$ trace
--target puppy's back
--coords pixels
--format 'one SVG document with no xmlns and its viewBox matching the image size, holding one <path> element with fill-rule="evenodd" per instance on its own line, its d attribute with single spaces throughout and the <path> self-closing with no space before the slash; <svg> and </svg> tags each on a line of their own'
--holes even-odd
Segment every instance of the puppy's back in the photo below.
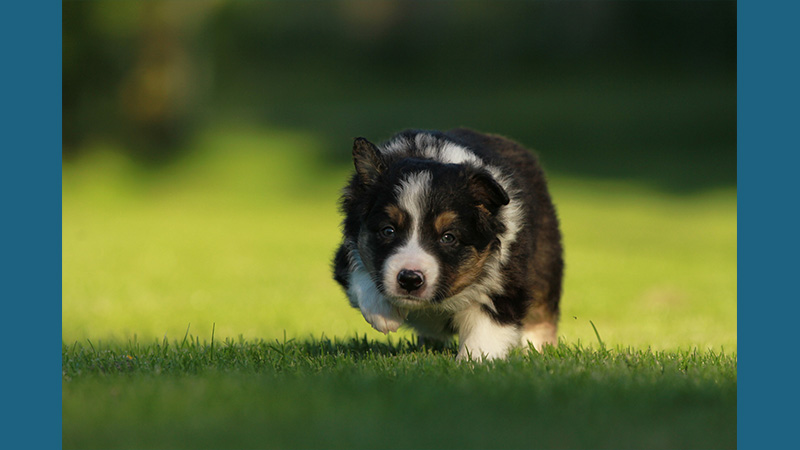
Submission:
<svg viewBox="0 0 800 450">
<path fill-rule="evenodd" d="M 525 205 L 525 223 L 515 245 L 521 246 L 513 252 L 527 261 L 527 282 L 531 290 L 532 296 L 523 325 L 530 327 L 543 322 L 555 324 L 558 320 L 564 264 L 562 243 L 558 218 L 547 187 L 546 178 L 535 154 L 520 144 L 503 136 L 481 133 L 465 128 L 458 128 L 442 133 L 449 139 L 464 145 L 490 164 L 500 167 L 509 173 Z"/>
</svg>

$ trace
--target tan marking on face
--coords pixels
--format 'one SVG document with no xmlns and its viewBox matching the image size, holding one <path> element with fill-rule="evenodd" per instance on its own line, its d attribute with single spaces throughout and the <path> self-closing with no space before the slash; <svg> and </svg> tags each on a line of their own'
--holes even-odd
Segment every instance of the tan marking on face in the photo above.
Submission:
<svg viewBox="0 0 800 450">
<path fill-rule="evenodd" d="M 386 206 L 385 211 L 388 216 L 390 221 L 399 228 L 403 227 L 405 223 L 407 215 L 396 205 L 391 204 Z"/>
<path fill-rule="evenodd" d="M 434 222 L 434 226 L 438 234 L 442 235 L 441 234 L 448 230 L 458 217 L 456 213 L 452 211 L 445 211 L 437 216 Z"/>
<path fill-rule="evenodd" d="M 467 287 L 475 282 L 482 272 L 485 263 L 491 252 L 491 247 L 487 246 L 483 252 L 478 252 L 475 248 L 470 248 L 470 255 L 459 267 L 455 279 L 450 288 L 451 295 L 455 295 Z"/>
</svg>

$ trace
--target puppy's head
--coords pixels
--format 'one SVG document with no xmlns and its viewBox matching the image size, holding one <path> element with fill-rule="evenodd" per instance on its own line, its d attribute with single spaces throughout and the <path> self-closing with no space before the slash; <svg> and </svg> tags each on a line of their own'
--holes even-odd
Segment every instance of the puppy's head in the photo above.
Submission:
<svg viewBox="0 0 800 450">
<path fill-rule="evenodd" d="M 386 157 L 373 145 L 364 139 L 357 139 L 353 149 L 356 175 L 363 206 L 357 245 L 362 261 L 383 294 L 400 307 L 418 308 L 439 302 L 460 292 L 483 277 L 485 264 L 499 246 L 498 235 L 506 229 L 498 218 L 499 209 L 510 202 L 507 193 L 486 170 L 465 164 L 447 164 L 426 159 Z"/>
</svg>

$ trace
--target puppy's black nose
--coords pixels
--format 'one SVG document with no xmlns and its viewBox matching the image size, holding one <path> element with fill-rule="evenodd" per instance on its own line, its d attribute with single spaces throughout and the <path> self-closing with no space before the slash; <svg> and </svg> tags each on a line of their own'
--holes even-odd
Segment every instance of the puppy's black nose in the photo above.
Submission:
<svg viewBox="0 0 800 450">
<path fill-rule="evenodd" d="M 418 271 L 403 269 L 398 274 L 397 279 L 399 284 L 401 288 L 409 292 L 413 291 L 421 287 L 424 283 L 424 277 L 422 273 Z"/>
</svg>

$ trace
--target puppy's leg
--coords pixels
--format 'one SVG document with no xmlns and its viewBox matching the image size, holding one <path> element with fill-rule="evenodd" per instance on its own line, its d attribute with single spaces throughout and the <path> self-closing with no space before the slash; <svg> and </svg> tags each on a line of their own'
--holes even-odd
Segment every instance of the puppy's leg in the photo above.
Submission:
<svg viewBox="0 0 800 450">
<path fill-rule="evenodd" d="M 531 343 L 536 350 L 541 352 L 544 345 L 551 345 L 556 346 L 558 342 L 557 337 L 557 315 L 549 312 L 544 305 L 531 308 L 526 316 L 523 320 L 523 324 L 521 340 L 521 344 L 525 349 L 529 348 L 528 343 Z"/>
<path fill-rule="evenodd" d="M 450 315 L 444 312 L 427 309 L 429 310 L 410 310 L 406 319 L 405 324 L 414 330 L 417 336 L 418 346 L 440 351 L 447 347 L 453 337 L 453 331 L 450 324 Z"/>
<path fill-rule="evenodd" d="M 400 310 L 389 302 L 379 291 L 366 270 L 362 268 L 357 268 L 351 275 L 347 292 L 351 302 L 357 305 L 362 313 L 367 322 L 377 330 L 385 334 L 396 331 L 403 324 L 407 311 Z"/>
<path fill-rule="evenodd" d="M 480 304 L 474 304 L 454 315 L 454 324 L 458 331 L 460 344 L 457 359 L 466 359 L 470 358 L 478 360 L 482 358 L 490 359 L 503 358 L 508 354 L 509 350 L 519 345 L 520 341 L 520 331 L 518 326 L 513 324 L 501 324 L 497 322 L 487 313 L 482 309 Z"/>
</svg>

